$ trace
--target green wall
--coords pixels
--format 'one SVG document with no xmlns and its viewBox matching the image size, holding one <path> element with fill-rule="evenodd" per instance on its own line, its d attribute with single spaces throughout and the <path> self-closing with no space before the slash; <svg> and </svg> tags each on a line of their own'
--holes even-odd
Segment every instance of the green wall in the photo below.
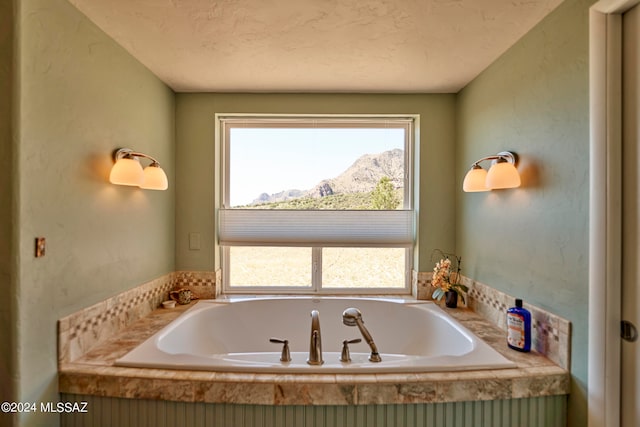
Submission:
<svg viewBox="0 0 640 427">
<path fill-rule="evenodd" d="M 459 185 L 470 164 L 479 158 L 505 150 L 515 151 L 520 157 L 519 167 L 523 183 L 522 188 L 485 193 L 458 193 L 457 248 L 464 261 L 466 275 L 566 318 L 572 322 L 572 391 L 569 408 L 570 426 L 586 426 L 588 290 L 589 111 L 588 100 L 588 10 L 593 0 L 567 0 L 463 90 L 459 93 L 457 114 L 458 124 L 457 152 Z"/>
<path fill-rule="evenodd" d="M 40 402 L 57 401 L 57 320 L 68 314 L 174 270 L 174 154 L 175 141 L 173 92 L 65 0 L 21 0 L 17 9 L 19 84 L 18 139 L 13 170 L 18 184 L 18 251 L 11 255 L 18 266 L 16 290 L 17 318 L 13 325 L 17 338 L 15 350 L 18 401 Z M 112 150 L 123 146 L 147 153 L 157 158 L 167 173 L 172 186 L 168 191 L 158 192 L 108 184 Z M 50 426 L 58 424 L 57 414 L 21 414 L 20 424 Z M 34 258 L 34 239 L 37 235 L 47 238 L 46 257 Z"/>
<path fill-rule="evenodd" d="M 418 172 L 422 183 L 419 196 L 419 244 L 422 249 L 419 253 L 418 269 L 431 269 L 430 254 L 433 247 L 453 251 L 455 234 L 455 178 L 455 95 L 445 94 L 415 95 L 333 94 L 176 94 L 176 175 L 176 266 L 178 270 L 211 270 L 218 267 L 219 255 L 214 245 L 216 224 L 214 216 L 216 179 L 215 169 L 216 159 L 214 118 L 216 113 L 289 113 L 346 114 L 350 113 L 369 114 L 419 114 L 421 125 L 419 156 L 420 167 Z M 202 234 L 201 250 L 193 251 L 188 249 L 188 235 L 193 232 Z"/>
<path fill-rule="evenodd" d="M 572 427 L 586 425 L 588 197 L 588 8 L 593 0 L 568 0 L 457 95 L 305 94 L 175 94 L 64 0 L 0 0 L 0 93 L 13 93 L 0 99 L 0 280 L 11 304 L 0 306 L 0 322 L 11 327 L 0 329 L 0 398 L 27 401 L 57 401 L 56 319 L 172 270 L 210 270 L 217 267 L 215 247 L 215 177 L 214 113 L 396 113 L 421 115 L 419 212 L 420 218 L 418 271 L 431 270 L 430 251 L 436 247 L 463 255 L 464 274 L 567 318 L 573 322 L 572 364 L 573 388 L 568 411 Z M 158 158 L 169 176 L 170 190 L 159 193 L 107 184 L 112 150 L 125 145 Z M 519 153 L 522 189 L 467 195 L 460 191 L 462 177 L 473 160 L 508 149 Z M 56 415 L 28 414 L 21 417 L 22 425 L 57 425 Z M 33 256 L 35 236 L 47 237 L 47 256 L 37 259 Z M 188 233 L 201 232 L 202 250 L 188 250 Z"/>
<path fill-rule="evenodd" d="M 13 67 L 14 63 L 14 29 L 13 24 L 14 4 L 13 0 L 0 0 L 0 95 L 0 143 L 0 290 L 5 296 L 5 303 L 0 304 L 0 377 L 0 401 L 15 401 L 15 363 L 12 350 L 15 345 L 15 334 L 16 330 L 14 326 L 15 306 L 15 268 L 14 259 L 11 255 L 14 238 L 13 230 L 16 228 L 14 204 L 14 199 L 13 156 L 14 150 L 13 127 L 13 99 L 12 93 L 15 87 Z M 11 415 L 0 412 L 0 425 L 11 425 Z"/>
</svg>

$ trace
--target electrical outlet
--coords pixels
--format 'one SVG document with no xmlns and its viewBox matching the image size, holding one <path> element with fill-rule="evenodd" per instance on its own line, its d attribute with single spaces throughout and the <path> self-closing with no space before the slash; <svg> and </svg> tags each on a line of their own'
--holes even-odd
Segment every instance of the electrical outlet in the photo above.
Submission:
<svg viewBox="0 0 640 427">
<path fill-rule="evenodd" d="M 201 244 L 200 233 L 189 233 L 189 249 L 192 250 L 200 250 L 201 248 Z"/>
<path fill-rule="evenodd" d="M 37 237 L 35 240 L 36 244 L 35 253 L 35 257 L 37 258 L 42 257 L 45 255 L 46 243 L 46 239 L 43 237 Z"/>
</svg>

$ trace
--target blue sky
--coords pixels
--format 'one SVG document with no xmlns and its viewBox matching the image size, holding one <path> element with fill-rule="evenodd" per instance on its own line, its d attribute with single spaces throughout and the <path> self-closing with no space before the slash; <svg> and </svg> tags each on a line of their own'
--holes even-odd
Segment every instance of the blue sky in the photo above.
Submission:
<svg viewBox="0 0 640 427">
<path fill-rule="evenodd" d="M 236 206 L 250 203 L 262 193 L 271 194 L 290 189 L 308 190 L 321 180 L 335 177 L 348 168 L 358 158 L 364 154 L 374 154 L 397 148 L 404 149 L 404 130 L 396 128 L 382 129 L 365 128 L 361 129 L 293 128 L 286 129 L 274 128 L 232 128 L 231 132 L 230 155 L 230 205 Z"/>
</svg>

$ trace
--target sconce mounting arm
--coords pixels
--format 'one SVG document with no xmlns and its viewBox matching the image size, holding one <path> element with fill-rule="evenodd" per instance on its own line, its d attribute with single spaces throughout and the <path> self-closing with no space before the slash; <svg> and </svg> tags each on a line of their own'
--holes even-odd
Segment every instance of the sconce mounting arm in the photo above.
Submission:
<svg viewBox="0 0 640 427">
<path fill-rule="evenodd" d="M 140 157 L 149 159 L 152 162 L 152 166 L 159 166 L 159 162 L 153 157 L 143 153 L 136 152 L 129 148 L 121 148 L 114 151 L 113 156 L 115 162 L 123 158 L 133 158 Z"/>
<path fill-rule="evenodd" d="M 472 169 L 478 167 L 481 162 L 490 160 L 494 163 L 503 162 L 507 162 L 513 164 L 514 166 L 517 165 L 517 156 L 515 153 L 507 151 L 502 151 L 495 155 L 484 157 L 478 160 L 471 165 Z"/>
</svg>

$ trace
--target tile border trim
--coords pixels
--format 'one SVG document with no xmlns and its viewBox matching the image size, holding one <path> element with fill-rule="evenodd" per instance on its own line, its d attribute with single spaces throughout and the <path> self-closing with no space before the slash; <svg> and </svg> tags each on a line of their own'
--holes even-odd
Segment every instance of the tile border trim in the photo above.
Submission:
<svg viewBox="0 0 640 427">
<path fill-rule="evenodd" d="M 169 299 L 169 292 L 175 288 L 190 288 L 196 298 L 215 298 L 219 293 L 219 272 L 178 271 L 169 273 L 66 316 L 58 321 L 58 360 L 59 364 L 69 363 L 79 358 L 97 344 L 119 332 L 135 321 L 147 315 L 160 306 L 163 301 Z"/>
<path fill-rule="evenodd" d="M 119 332 L 133 322 L 147 315 L 167 299 L 169 291 L 175 288 L 189 288 L 196 298 L 215 298 L 220 294 L 221 270 L 216 271 L 178 271 L 170 273 L 114 296 L 63 318 L 58 321 L 58 360 L 60 364 L 69 363 L 79 358 L 97 344 Z M 569 321 L 525 302 L 525 306 L 532 314 L 532 348 L 566 370 L 570 370 L 570 342 L 571 326 Z M 513 305 L 514 297 L 499 291 L 473 279 L 463 276 L 461 281 L 469 287 L 467 306 L 497 327 L 506 331 L 506 310 Z M 412 295 L 418 299 L 430 299 L 432 291 L 431 286 L 431 272 L 420 272 L 412 271 Z"/>
<path fill-rule="evenodd" d="M 571 350 L 570 352 L 571 325 L 568 320 L 525 302 L 524 307 L 530 311 L 532 316 L 532 349 L 545 356 L 564 369 L 570 370 Z M 506 313 L 509 307 L 514 306 L 515 297 L 502 292 L 485 284 L 461 275 L 461 282 L 470 288 L 467 297 L 467 307 L 480 315 L 492 324 L 506 332 Z M 412 295 L 418 299 L 431 299 L 432 290 L 431 283 L 432 272 L 420 272 L 412 271 Z"/>
</svg>

